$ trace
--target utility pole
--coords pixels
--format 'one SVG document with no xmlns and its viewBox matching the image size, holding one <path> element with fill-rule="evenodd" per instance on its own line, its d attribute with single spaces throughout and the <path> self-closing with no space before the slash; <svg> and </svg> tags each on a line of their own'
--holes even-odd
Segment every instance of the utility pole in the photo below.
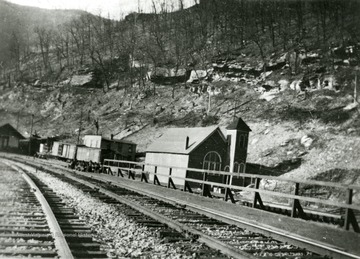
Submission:
<svg viewBox="0 0 360 259">
<path fill-rule="evenodd" d="M 355 74 L 354 90 L 354 103 L 358 102 L 357 101 L 357 70 Z"/>
<path fill-rule="evenodd" d="M 16 129 L 18 132 L 19 122 L 20 113 L 18 110 L 17 116 Z"/>
<path fill-rule="evenodd" d="M 81 130 L 82 126 L 82 120 L 83 114 L 83 110 L 81 107 L 81 112 L 79 125 L 78 136 L 77 141 L 77 145 L 79 145 L 80 139 Z"/>
<path fill-rule="evenodd" d="M 28 154 L 30 157 L 31 153 L 31 141 L 32 137 L 33 125 L 34 114 L 31 114 L 31 125 L 30 134 L 29 141 Z"/>
<path fill-rule="evenodd" d="M 235 120 L 236 116 L 237 103 L 236 99 L 234 99 L 234 111 L 233 116 Z"/>
<path fill-rule="evenodd" d="M 208 106 L 208 116 L 210 114 L 211 106 L 211 96 L 209 91 L 209 95 Z"/>
</svg>

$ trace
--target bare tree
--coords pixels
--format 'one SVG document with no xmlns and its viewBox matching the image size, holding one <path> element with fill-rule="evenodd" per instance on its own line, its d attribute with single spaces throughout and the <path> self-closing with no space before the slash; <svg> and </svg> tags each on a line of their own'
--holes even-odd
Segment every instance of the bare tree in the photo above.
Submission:
<svg viewBox="0 0 360 259">
<path fill-rule="evenodd" d="M 52 31 L 44 29 L 45 28 L 36 27 L 35 30 L 34 30 L 37 36 L 38 40 L 38 45 L 40 49 L 41 54 L 44 68 L 44 71 L 47 73 L 52 72 L 52 70 L 50 58 L 50 50 L 52 42 L 52 35 L 53 37 Z"/>
</svg>

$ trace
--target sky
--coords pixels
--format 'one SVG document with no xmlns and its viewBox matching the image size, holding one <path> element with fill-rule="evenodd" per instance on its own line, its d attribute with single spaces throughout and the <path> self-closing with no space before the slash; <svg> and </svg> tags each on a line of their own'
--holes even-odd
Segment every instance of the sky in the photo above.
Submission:
<svg viewBox="0 0 360 259">
<path fill-rule="evenodd" d="M 29 6 L 32 6 L 49 9 L 78 9 L 87 11 L 96 15 L 100 15 L 106 17 L 110 14 L 110 18 L 115 19 L 119 19 L 128 14 L 132 12 L 138 11 L 138 3 L 140 3 L 140 10 L 143 12 L 150 12 L 153 10 L 152 5 L 152 0 L 85 0 L 6 0 L 8 1 L 17 4 Z M 178 7 L 180 0 L 153 0 L 158 6 L 159 9 L 160 3 L 164 2 L 168 7 L 171 11 L 171 6 Z M 185 8 L 190 6 L 194 4 L 196 0 L 183 0 Z"/>
</svg>

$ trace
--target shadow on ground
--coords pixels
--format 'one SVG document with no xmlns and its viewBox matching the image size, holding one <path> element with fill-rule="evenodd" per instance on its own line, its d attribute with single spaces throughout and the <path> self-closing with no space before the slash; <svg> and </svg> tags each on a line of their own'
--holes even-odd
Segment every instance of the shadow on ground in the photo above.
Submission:
<svg viewBox="0 0 360 259">
<path fill-rule="evenodd" d="M 313 177 L 309 179 L 313 180 L 322 181 L 336 183 L 344 185 L 359 185 L 360 179 L 360 169 L 346 169 L 335 168 L 322 172 Z M 345 202 L 347 195 L 347 188 L 329 187 L 325 186 L 303 185 L 301 191 L 305 195 L 309 195 L 315 197 L 327 199 L 331 199 L 336 201 Z M 359 204 L 360 200 L 360 193 L 356 190 L 354 190 L 353 195 L 353 204 Z"/>
<path fill-rule="evenodd" d="M 251 163 L 247 163 L 246 169 L 246 173 L 252 174 L 267 175 L 275 176 L 279 176 L 295 169 L 301 166 L 302 160 L 301 158 L 295 158 L 297 159 L 284 160 L 273 167 L 270 167 L 259 164 Z"/>
</svg>

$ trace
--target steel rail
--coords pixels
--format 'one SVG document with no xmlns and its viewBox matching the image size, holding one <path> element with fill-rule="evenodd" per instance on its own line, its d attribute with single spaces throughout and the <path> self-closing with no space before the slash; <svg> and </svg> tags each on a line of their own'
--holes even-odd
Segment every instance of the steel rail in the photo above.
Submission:
<svg viewBox="0 0 360 259">
<path fill-rule="evenodd" d="M 114 193 L 96 185 L 88 182 L 84 180 L 78 178 L 67 174 L 66 177 L 73 180 L 83 184 L 91 188 L 95 189 L 104 194 L 119 201 L 120 202 L 127 205 L 135 210 L 152 218 L 158 221 L 179 232 L 190 234 L 194 236 L 198 237 L 197 240 L 205 244 L 211 248 L 218 250 L 225 254 L 234 258 L 241 259 L 253 259 L 258 258 L 250 254 L 237 249 L 217 239 L 207 235 L 199 231 L 185 225 L 177 222 L 166 217 L 159 213 L 155 212 L 150 209 L 143 207 L 139 207 L 139 204 L 130 201 Z M 27 166 L 31 166 L 27 162 Z"/>
<path fill-rule="evenodd" d="M 197 240 L 206 244 L 211 248 L 219 250 L 225 254 L 234 258 L 243 259 L 253 259 L 258 258 L 248 253 L 235 249 L 233 247 L 226 244 L 199 231 L 170 219 L 164 216 L 159 213 L 155 212 L 150 209 L 144 207 L 140 207 L 138 203 L 132 202 L 114 193 L 96 185 L 88 182 L 84 180 L 72 176 L 66 175 L 66 177 L 90 187 L 97 190 L 102 193 L 108 196 L 117 200 L 122 203 L 127 205 L 135 210 L 152 218 L 166 225 L 171 228 L 176 230 L 180 232 L 190 233 L 192 235 L 200 237 Z"/>
<path fill-rule="evenodd" d="M 360 256 L 355 255 L 347 252 L 340 248 L 316 241 L 305 238 L 285 231 L 281 231 L 267 227 L 261 225 L 248 222 L 242 219 L 235 216 L 229 215 L 213 210 L 199 206 L 190 205 L 186 205 L 186 209 L 187 208 L 195 212 L 198 212 L 207 215 L 216 219 L 221 219 L 222 221 L 226 220 L 229 224 L 239 224 L 250 227 L 253 229 L 261 230 L 270 234 L 275 235 L 278 237 L 286 238 L 286 240 L 292 239 L 298 244 L 302 245 L 306 244 L 308 246 L 315 248 L 314 252 L 322 252 L 326 251 L 327 255 L 336 258 L 344 258 L 344 256 L 347 258 L 353 258 L 360 259 Z"/>
<path fill-rule="evenodd" d="M 53 236 L 56 249 L 57 248 L 60 258 L 67 259 L 75 259 L 71 251 L 63 233 L 61 229 L 51 208 L 46 199 L 37 186 L 24 170 L 16 166 L 7 164 L 13 169 L 20 172 L 22 176 L 34 191 L 34 193 L 42 207 L 43 210 L 46 216 L 50 231 Z"/>
<path fill-rule="evenodd" d="M 338 247 L 333 246 L 314 240 L 295 235 L 286 231 L 280 231 L 269 226 L 259 224 L 255 224 L 244 220 L 239 217 L 234 216 L 209 209 L 180 200 L 174 198 L 164 197 L 142 189 L 143 194 L 167 202 L 184 206 L 190 210 L 196 212 L 201 213 L 205 215 L 222 221 L 231 224 L 242 226 L 246 226 L 257 232 L 263 233 L 274 236 L 281 239 L 280 240 L 289 242 L 290 241 L 295 242 L 296 245 L 303 246 L 316 253 L 320 253 L 337 258 L 355 258 L 360 259 L 360 256 L 349 253 Z M 98 176 L 93 175 L 90 177 L 75 171 L 64 169 L 67 171 L 83 176 L 101 181 L 106 183 L 110 182 Z M 113 185 L 128 189 L 138 193 L 138 189 L 131 187 L 128 185 L 117 182 L 112 182 Z M 85 181 L 72 176 L 67 175 L 67 177 L 77 181 L 83 181 L 86 185 L 90 184 Z M 58 170 L 65 170 L 62 168 L 58 168 Z M 96 188 L 100 188 L 95 185 L 92 185 Z M 25 162 L 27 165 L 31 164 Z"/>
<path fill-rule="evenodd" d="M 301 201 L 305 201 L 315 203 L 319 203 L 340 208 L 357 210 L 360 211 L 360 206 L 357 204 L 348 204 L 340 202 L 333 201 L 329 201 L 324 199 L 315 198 L 292 194 L 289 194 L 280 192 L 258 189 L 251 187 L 245 187 L 220 183 L 189 178 L 180 177 L 175 175 L 171 175 L 160 173 L 145 172 L 151 175 L 161 176 L 175 179 L 185 180 L 188 182 L 190 182 L 202 184 L 206 184 L 219 187 L 228 188 L 239 191 L 243 191 L 256 192 L 260 194 L 266 194 L 270 196 L 274 196 L 289 199 L 297 199 Z M 135 168 L 119 167 L 115 167 L 125 171 L 130 171 L 138 173 L 145 173 L 142 169 Z M 62 168 L 59 166 L 55 166 L 53 167 Z M 169 168 L 177 168 L 175 167 L 166 167 Z M 205 171 L 200 169 L 197 171 Z M 106 166 L 107 168 L 112 167 L 110 166 Z M 131 162 L 133 164 L 137 162 Z M 112 161 L 117 161 L 116 159 Z M 333 215 L 336 216 L 338 215 Z"/>
<path fill-rule="evenodd" d="M 259 232 L 275 236 L 283 241 L 295 241 L 298 246 L 305 246 L 314 252 L 319 253 L 325 254 L 336 258 L 343 259 L 344 257 L 349 258 L 353 258 L 360 259 L 360 256 L 349 253 L 338 247 L 333 246 L 314 240 L 295 235 L 289 232 L 285 231 L 280 231 L 269 226 L 263 225 L 259 223 L 255 224 L 244 220 L 239 217 L 234 216 L 224 213 L 209 209 L 173 198 L 165 197 L 149 192 L 142 188 L 142 194 L 159 199 L 163 201 L 184 206 L 190 210 L 194 212 L 200 213 L 227 223 L 236 225 L 241 226 L 249 227 L 256 232 Z M 113 185 L 128 189 L 138 193 L 138 190 L 125 184 L 120 183 L 116 182 L 117 183 L 112 183 Z M 105 182 L 109 182 L 97 176 L 92 176 L 92 178 Z M 83 175 L 76 172 L 76 174 Z"/>
</svg>

